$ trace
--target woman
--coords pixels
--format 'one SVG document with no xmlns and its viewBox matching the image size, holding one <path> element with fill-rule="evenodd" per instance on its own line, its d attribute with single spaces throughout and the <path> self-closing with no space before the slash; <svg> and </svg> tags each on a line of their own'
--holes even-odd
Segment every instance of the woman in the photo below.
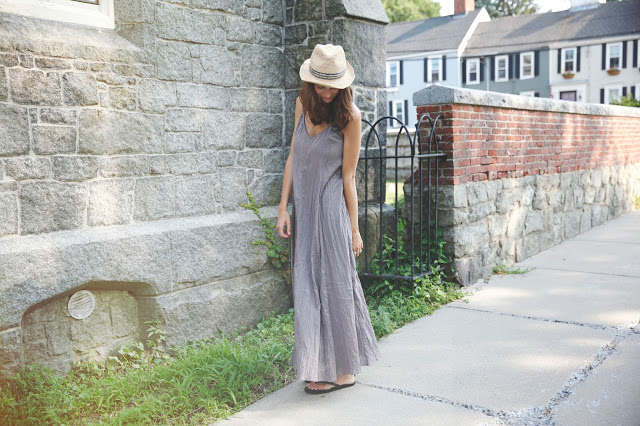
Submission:
<svg viewBox="0 0 640 426">
<path fill-rule="evenodd" d="M 294 135 L 285 167 L 277 227 L 280 236 L 287 238 L 293 234 L 291 261 L 295 312 L 295 346 L 291 362 L 299 379 L 307 381 L 305 392 L 315 394 L 330 392 L 355 385 L 355 374 L 359 373 L 361 365 L 368 365 L 379 357 L 378 349 L 362 290 L 355 268 L 355 257 L 361 253 L 363 244 L 358 227 L 358 211 L 355 176 L 361 141 L 361 124 L 360 111 L 352 101 L 353 92 L 350 86 L 354 79 L 353 67 L 346 61 L 342 46 L 317 45 L 311 56 L 299 69 L 303 84 L 296 102 Z M 289 216 L 287 204 L 293 193 L 293 218 Z"/>
</svg>

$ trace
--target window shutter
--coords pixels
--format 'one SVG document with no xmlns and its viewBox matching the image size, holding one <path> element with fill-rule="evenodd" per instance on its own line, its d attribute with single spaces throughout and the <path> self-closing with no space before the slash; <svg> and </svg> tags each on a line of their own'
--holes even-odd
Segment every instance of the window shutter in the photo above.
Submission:
<svg viewBox="0 0 640 426">
<path fill-rule="evenodd" d="M 638 66 L 638 40 L 634 40 L 633 43 L 633 58 L 632 60 L 633 64 L 633 68 L 639 67 Z"/>
<path fill-rule="evenodd" d="M 602 70 L 605 70 L 606 68 L 606 43 L 603 43 L 602 46 Z M 604 103 L 604 101 L 601 102 Z"/>
<path fill-rule="evenodd" d="M 428 58 L 424 58 L 424 82 L 428 82 Z"/>
<path fill-rule="evenodd" d="M 578 72 L 580 71 L 581 53 L 581 49 L 579 45 L 576 50 L 576 72 Z"/>
<path fill-rule="evenodd" d="M 516 79 L 519 79 L 520 77 L 520 71 L 519 67 L 520 63 L 520 55 L 521 54 L 517 53 L 513 56 L 515 56 L 515 75 Z"/>
<path fill-rule="evenodd" d="M 484 67 L 485 69 L 484 62 L 484 58 L 480 58 L 479 64 L 480 72 L 479 81 L 484 81 Z"/>
<path fill-rule="evenodd" d="M 495 81 L 496 65 L 496 63 L 495 56 L 491 56 L 490 63 L 490 68 L 489 72 L 490 74 L 490 81 Z"/>
<path fill-rule="evenodd" d="M 408 125 L 409 121 L 408 108 L 408 100 L 404 100 L 404 115 L 405 125 Z"/>
<path fill-rule="evenodd" d="M 538 76 L 539 74 L 539 51 L 535 51 L 534 54 L 534 76 Z"/>
<path fill-rule="evenodd" d="M 462 60 L 462 83 L 465 84 L 466 84 L 466 60 Z"/>
<path fill-rule="evenodd" d="M 635 99 L 636 99 L 636 93 L 635 86 L 631 86 L 630 90 L 631 92 L 632 97 Z"/>
<path fill-rule="evenodd" d="M 443 81 L 446 80 L 446 55 L 443 55 L 442 58 L 442 76 L 441 80 Z"/>
<path fill-rule="evenodd" d="M 558 50 L 557 59 L 557 73 L 562 73 L 562 49 L 559 48 Z"/>
<path fill-rule="evenodd" d="M 399 75 L 400 73 L 399 80 L 399 84 L 403 84 L 403 60 L 399 61 Z"/>
<path fill-rule="evenodd" d="M 628 87 L 624 86 L 622 88 L 622 95 L 623 97 L 627 95 L 627 88 Z"/>
<path fill-rule="evenodd" d="M 393 116 L 393 103 L 394 102 L 390 101 L 388 103 L 389 108 L 389 112 L 388 114 L 389 116 Z M 389 127 L 393 127 L 393 123 L 394 124 L 392 119 L 389 119 Z"/>
<path fill-rule="evenodd" d="M 626 68 L 627 66 L 627 42 L 626 40 L 622 42 L 622 68 Z"/>
<path fill-rule="evenodd" d="M 604 104 L 604 99 L 605 91 L 603 87 L 601 90 L 600 88 L 600 103 L 603 104 Z"/>
<path fill-rule="evenodd" d="M 539 92 L 535 92 L 534 95 L 534 97 L 540 97 L 540 93 Z"/>
<path fill-rule="evenodd" d="M 514 72 L 513 74 L 514 67 L 514 63 L 513 56 L 511 55 L 508 56 L 509 69 L 509 73 L 508 78 L 511 79 L 513 78 Z"/>
</svg>

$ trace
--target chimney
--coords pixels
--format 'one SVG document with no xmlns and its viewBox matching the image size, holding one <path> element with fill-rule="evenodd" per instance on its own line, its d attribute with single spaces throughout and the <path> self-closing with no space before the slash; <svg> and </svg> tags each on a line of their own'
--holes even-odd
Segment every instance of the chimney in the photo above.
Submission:
<svg viewBox="0 0 640 426">
<path fill-rule="evenodd" d="M 454 15 L 462 14 L 466 14 L 467 13 L 475 10 L 474 0 L 454 0 Z"/>
</svg>

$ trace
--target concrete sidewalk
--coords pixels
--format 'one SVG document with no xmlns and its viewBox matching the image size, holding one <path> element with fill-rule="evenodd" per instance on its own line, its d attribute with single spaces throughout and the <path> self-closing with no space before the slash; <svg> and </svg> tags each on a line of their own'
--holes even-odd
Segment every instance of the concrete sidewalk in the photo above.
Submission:
<svg viewBox="0 0 640 426">
<path fill-rule="evenodd" d="M 380 341 L 382 358 L 376 365 L 364 368 L 355 387 L 320 396 L 303 393 L 304 383 L 298 382 L 268 396 L 219 424 L 224 425 L 258 424 L 262 425 L 379 424 L 473 425 L 484 424 L 640 425 L 640 234 L 640 212 L 634 212 L 604 224 L 520 263 L 516 267 L 534 269 L 522 275 L 495 276 L 472 287 L 467 297 L 400 329 Z"/>
</svg>

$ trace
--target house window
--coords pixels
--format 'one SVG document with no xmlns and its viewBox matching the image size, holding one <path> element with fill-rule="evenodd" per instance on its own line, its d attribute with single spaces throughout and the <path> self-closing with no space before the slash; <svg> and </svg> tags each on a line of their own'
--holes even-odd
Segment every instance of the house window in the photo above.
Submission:
<svg viewBox="0 0 640 426">
<path fill-rule="evenodd" d="M 441 57 L 435 58 L 429 58 L 428 65 L 428 76 L 429 80 L 428 81 L 433 83 L 441 81 Z"/>
<path fill-rule="evenodd" d="M 534 78 L 534 52 L 524 52 L 520 54 L 520 79 L 524 79 Z"/>
<path fill-rule="evenodd" d="M 399 75 L 399 61 L 392 61 L 387 63 L 387 79 L 386 83 L 387 87 L 398 87 Z"/>
<path fill-rule="evenodd" d="M 115 28 L 114 17 L 114 0 L 0 0 L 0 12 L 27 16 L 35 18 L 51 20 L 111 29 Z"/>
<path fill-rule="evenodd" d="M 576 90 L 573 90 L 569 91 L 560 91 L 559 96 L 560 100 L 571 101 L 577 101 L 577 92 Z"/>
<path fill-rule="evenodd" d="M 562 50 L 562 69 L 561 67 L 563 73 L 568 72 L 575 72 L 576 68 L 576 48 L 567 48 Z"/>
<path fill-rule="evenodd" d="M 495 61 L 495 81 L 508 81 L 508 55 L 499 55 L 501 56 L 496 56 Z"/>
<path fill-rule="evenodd" d="M 467 60 L 467 66 L 466 71 L 467 73 L 466 78 L 467 84 L 479 84 L 479 71 L 480 65 L 479 58 L 475 58 Z"/>
<path fill-rule="evenodd" d="M 621 64 L 622 50 L 622 42 L 607 44 L 606 59 L 607 69 L 619 69 Z"/>
<path fill-rule="evenodd" d="M 531 97 L 535 97 L 535 91 L 522 91 L 518 93 L 520 96 Z"/>
<path fill-rule="evenodd" d="M 391 124 L 391 127 L 400 127 L 403 122 L 404 118 L 404 101 L 400 100 L 396 100 L 391 102 L 392 107 L 391 116 L 395 117 L 398 121 L 394 120 L 390 120 Z"/>
<path fill-rule="evenodd" d="M 610 104 L 614 101 L 619 101 L 622 95 L 622 86 L 620 85 L 614 85 L 610 86 L 606 86 L 605 89 L 605 104 Z"/>
</svg>

